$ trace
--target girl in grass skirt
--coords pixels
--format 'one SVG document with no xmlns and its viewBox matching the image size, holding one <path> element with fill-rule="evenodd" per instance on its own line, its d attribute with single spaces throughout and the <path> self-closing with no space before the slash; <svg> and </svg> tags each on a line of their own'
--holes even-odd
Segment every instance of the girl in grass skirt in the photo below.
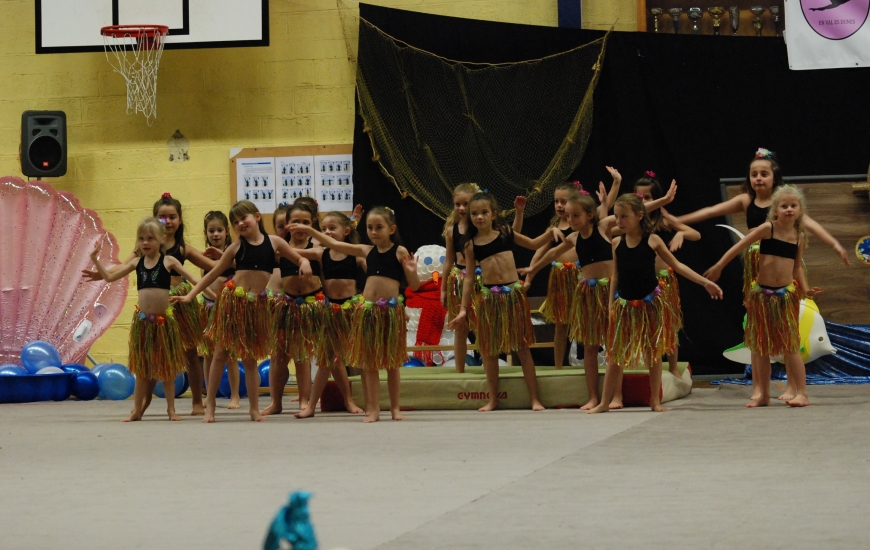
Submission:
<svg viewBox="0 0 870 550">
<path fill-rule="evenodd" d="M 617 199 L 615 206 L 616 223 L 622 235 L 613 239 L 612 246 L 614 266 L 611 278 L 610 314 L 608 330 L 608 363 L 601 402 L 588 413 L 607 412 L 620 382 L 623 365 L 633 365 L 644 361 L 649 369 L 650 385 L 650 405 L 652 410 L 662 412 L 667 410 L 661 403 L 661 363 L 656 359 L 662 354 L 661 328 L 664 307 L 655 267 L 655 260 L 657 255 L 679 274 L 703 286 L 714 299 L 721 299 L 722 291 L 716 284 L 706 279 L 675 259 L 660 237 L 652 233 L 652 225 L 641 197 L 635 194 L 624 194 Z"/>
<path fill-rule="evenodd" d="M 260 214 L 255 205 L 248 201 L 240 201 L 231 208 L 229 218 L 240 240 L 230 244 L 222 254 L 217 250 L 209 249 L 209 253 L 221 256 L 216 266 L 186 295 L 172 298 L 173 302 L 189 302 L 210 285 L 235 262 L 235 276 L 224 284 L 216 301 L 213 321 L 207 332 L 215 344 L 214 355 L 208 378 L 205 422 L 214 422 L 217 390 L 223 373 L 223 364 L 241 359 L 244 367 L 249 401 L 249 414 L 253 421 L 265 421 L 258 408 L 260 377 L 256 362 L 268 356 L 271 351 L 270 335 L 272 327 L 271 304 L 272 298 L 266 287 L 276 263 L 276 255 L 298 263 L 301 276 L 311 276 L 309 261 L 303 258 L 282 239 L 266 234 Z"/>
<path fill-rule="evenodd" d="M 372 245 L 355 244 L 338 240 L 305 225 L 290 225 L 287 230 L 305 232 L 331 251 L 366 259 L 366 281 L 363 293 L 352 300 L 349 350 L 347 360 L 362 371 L 366 401 L 364 422 L 379 421 L 379 370 L 387 370 L 391 417 L 395 420 L 404 420 L 400 407 L 400 367 L 407 361 L 406 342 L 406 322 L 402 297 L 399 292 L 401 282 L 405 279 L 414 291 L 420 286 L 415 259 L 400 243 L 394 213 L 388 207 L 376 207 L 366 216 L 366 230 Z"/>
<path fill-rule="evenodd" d="M 754 229 L 730 249 L 709 271 L 716 278 L 725 265 L 753 243 L 759 242 L 758 274 L 744 299 L 747 312 L 747 320 L 744 335 L 744 345 L 751 350 L 755 384 L 761 392 L 757 397 L 754 393 L 747 407 L 767 406 L 770 401 L 770 357 L 780 355 L 784 358 L 790 388 L 796 393 L 784 400 L 791 406 L 808 406 L 809 401 L 806 389 L 805 365 L 800 355 L 799 315 L 801 298 L 805 295 L 811 297 L 821 292 L 820 288 L 809 288 L 801 261 L 805 239 L 801 224 L 806 220 L 804 195 L 797 187 L 782 186 L 772 195 L 768 221 Z"/>
</svg>

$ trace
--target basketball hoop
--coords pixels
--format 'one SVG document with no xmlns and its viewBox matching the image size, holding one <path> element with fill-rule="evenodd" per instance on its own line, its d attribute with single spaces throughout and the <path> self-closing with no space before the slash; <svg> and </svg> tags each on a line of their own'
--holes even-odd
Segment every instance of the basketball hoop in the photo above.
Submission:
<svg viewBox="0 0 870 550">
<path fill-rule="evenodd" d="M 101 28 L 106 56 L 113 69 L 125 78 L 127 86 L 127 114 L 142 112 L 146 117 L 147 124 L 151 126 L 156 115 L 157 72 L 164 45 L 164 40 L 170 29 L 165 25 L 114 25 Z"/>
</svg>

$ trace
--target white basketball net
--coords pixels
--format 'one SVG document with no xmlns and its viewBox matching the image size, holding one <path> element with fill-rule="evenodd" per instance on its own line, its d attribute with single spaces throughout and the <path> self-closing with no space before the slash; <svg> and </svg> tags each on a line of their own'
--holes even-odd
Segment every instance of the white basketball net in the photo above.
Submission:
<svg viewBox="0 0 870 550">
<path fill-rule="evenodd" d="M 146 118 L 147 124 L 151 126 L 156 116 L 157 75 L 161 56 L 163 51 L 165 34 L 158 32 L 153 32 L 153 37 L 145 34 L 141 29 L 131 28 L 122 36 L 103 35 L 106 57 L 113 69 L 125 78 L 127 86 L 127 114 L 142 112 Z"/>
</svg>

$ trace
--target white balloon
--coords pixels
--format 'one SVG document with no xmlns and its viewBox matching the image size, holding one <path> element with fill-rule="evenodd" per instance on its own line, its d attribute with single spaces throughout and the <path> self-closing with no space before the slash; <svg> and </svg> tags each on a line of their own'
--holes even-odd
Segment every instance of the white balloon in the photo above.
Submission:
<svg viewBox="0 0 870 550">
<path fill-rule="evenodd" d="M 62 369 L 53 366 L 49 366 L 41 369 L 35 374 L 39 375 L 65 373 Z"/>
</svg>

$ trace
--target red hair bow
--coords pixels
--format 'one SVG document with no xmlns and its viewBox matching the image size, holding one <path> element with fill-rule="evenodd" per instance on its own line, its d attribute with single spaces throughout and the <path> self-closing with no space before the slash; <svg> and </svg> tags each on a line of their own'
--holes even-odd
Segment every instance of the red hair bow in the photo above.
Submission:
<svg viewBox="0 0 870 550">
<path fill-rule="evenodd" d="M 654 171 L 648 170 L 646 172 L 645 170 L 645 175 L 650 176 L 648 177 L 654 178 L 656 177 L 656 173 Z"/>
<path fill-rule="evenodd" d="M 161 198 L 172 198 L 171 194 L 168 192 L 162 194 Z"/>
</svg>

